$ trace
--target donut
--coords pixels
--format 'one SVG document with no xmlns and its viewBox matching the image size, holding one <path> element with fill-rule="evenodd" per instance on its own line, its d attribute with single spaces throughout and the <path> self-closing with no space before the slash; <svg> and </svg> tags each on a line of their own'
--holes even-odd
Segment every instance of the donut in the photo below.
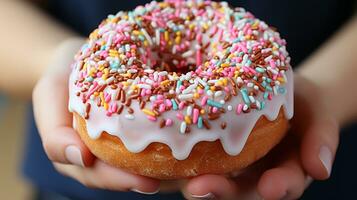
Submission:
<svg viewBox="0 0 357 200">
<path fill-rule="evenodd" d="M 69 80 L 69 111 L 73 113 L 73 126 L 83 141 L 96 157 L 111 165 L 133 173 L 164 180 L 180 179 L 206 174 L 227 174 L 238 173 L 267 154 L 286 134 L 289 128 L 289 121 L 293 116 L 293 73 L 285 41 L 276 30 L 254 16 L 243 8 L 232 8 L 225 2 L 220 2 L 197 0 L 168 0 L 161 2 L 152 2 L 128 12 L 121 11 L 114 15 L 110 15 L 90 35 L 88 40 L 75 56 Z"/>
</svg>

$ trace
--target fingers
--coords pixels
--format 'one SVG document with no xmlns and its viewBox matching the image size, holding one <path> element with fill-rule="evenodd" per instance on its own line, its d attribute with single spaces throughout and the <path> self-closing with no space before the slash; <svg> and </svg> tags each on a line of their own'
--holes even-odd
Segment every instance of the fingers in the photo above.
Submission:
<svg viewBox="0 0 357 200">
<path fill-rule="evenodd" d="M 320 180 L 327 179 L 330 175 L 335 154 L 338 146 L 339 136 L 339 130 L 336 122 L 330 118 L 324 118 L 315 121 L 308 129 L 304 135 L 302 140 L 301 157 L 303 165 L 306 170 L 312 178 Z"/>
<path fill-rule="evenodd" d="M 219 175 L 203 175 L 191 179 L 186 186 L 183 192 L 186 198 L 189 199 L 236 199 L 232 197 L 237 197 L 237 185 L 231 180 L 223 176 Z"/>
<path fill-rule="evenodd" d="M 308 174 L 314 179 L 322 180 L 327 179 L 330 175 L 332 166 L 339 141 L 339 128 L 336 120 L 329 115 L 328 109 L 324 104 L 318 93 L 319 89 L 313 87 L 315 86 L 308 81 L 298 76 L 296 77 L 295 104 L 295 116 L 293 120 L 293 132 L 301 136 L 301 159 L 304 167 Z"/>
<path fill-rule="evenodd" d="M 283 199 L 298 199 L 302 194 L 305 189 L 307 184 L 309 184 L 301 164 L 299 160 L 298 155 L 294 155 L 291 159 L 285 161 L 278 166 L 263 173 L 258 183 L 257 189 L 259 193 L 263 198 L 268 200 Z"/>
<path fill-rule="evenodd" d="M 57 69 L 48 73 L 39 81 L 34 90 L 33 95 L 33 104 L 35 117 L 44 148 L 48 156 L 52 161 L 67 164 L 73 164 L 81 166 L 88 166 L 92 164 L 94 157 L 80 139 L 72 127 L 72 116 L 68 111 L 68 79 L 71 59 L 75 51 L 79 50 L 79 44 L 77 41 L 75 45 L 69 43 L 60 47 L 58 55 L 60 56 L 54 59 L 52 67 Z M 62 71 L 58 69 L 62 66 Z"/>
<path fill-rule="evenodd" d="M 91 188 L 97 188 L 118 191 L 132 191 L 144 194 L 154 194 L 158 192 L 160 183 L 158 180 L 153 179 L 129 173 L 117 168 L 112 167 L 106 164 L 101 161 L 97 160 L 94 165 L 90 168 L 83 168 L 73 165 L 55 164 L 56 169 L 61 173 L 77 180 L 84 185 Z"/>
</svg>

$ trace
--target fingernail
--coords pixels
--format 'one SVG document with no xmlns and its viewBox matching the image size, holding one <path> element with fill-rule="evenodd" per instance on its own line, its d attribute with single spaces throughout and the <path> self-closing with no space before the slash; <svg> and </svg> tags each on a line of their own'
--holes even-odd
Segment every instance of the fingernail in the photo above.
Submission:
<svg viewBox="0 0 357 200">
<path fill-rule="evenodd" d="M 195 199 L 202 200 L 210 200 L 215 199 L 215 195 L 212 193 L 207 193 L 209 194 L 201 195 L 192 195 L 191 193 L 191 197 Z"/>
<path fill-rule="evenodd" d="M 332 153 L 328 147 L 324 146 L 322 146 L 319 153 L 319 158 L 324 166 L 329 176 L 330 176 L 332 165 Z"/>
<path fill-rule="evenodd" d="M 150 195 L 157 194 L 159 191 L 159 189 L 155 190 L 157 191 L 151 192 L 144 192 L 137 189 L 131 189 L 132 192 L 134 192 L 146 195 Z"/>
<path fill-rule="evenodd" d="M 79 166 L 84 167 L 84 165 L 80 149 L 77 147 L 73 145 L 66 147 L 65 152 L 66 159 L 72 164 Z"/>
</svg>

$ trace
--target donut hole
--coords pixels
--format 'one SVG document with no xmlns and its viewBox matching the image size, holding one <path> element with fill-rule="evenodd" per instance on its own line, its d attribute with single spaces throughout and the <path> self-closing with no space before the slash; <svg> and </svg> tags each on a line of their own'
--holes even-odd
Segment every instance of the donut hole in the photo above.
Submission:
<svg viewBox="0 0 357 200">
<path fill-rule="evenodd" d="M 193 63 L 191 58 L 189 58 L 183 57 L 182 54 L 173 54 L 171 53 L 158 51 L 157 53 L 156 51 L 157 57 L 155 60 L 156 62 L 153 63 L 153 67 L 156 71 L 160 71 L 175 72 L 178 74 L 185 74 L 196 69 L 197 65 L 194 61 Z"/>
</svg>

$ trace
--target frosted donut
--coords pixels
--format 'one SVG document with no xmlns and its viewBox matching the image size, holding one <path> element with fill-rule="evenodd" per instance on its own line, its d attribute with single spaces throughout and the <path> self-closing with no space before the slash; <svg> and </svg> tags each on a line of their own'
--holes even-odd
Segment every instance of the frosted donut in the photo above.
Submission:
<svg viewBox="0 0 357 200">
<path fill-rule="evenodd" d="M 75 57 L 69 82 L 69 109 L 74 115 L 73 125 L 82 139 L 95 156 L 111 165 L 142 175 L 160 179 L 174 179 L 190 177 L 208 173 L 222 174 L 239 171 L 267 154 L 284 136 L 288 129 L 288 121 L 293 115 L 293 72 L 289 63 L 290 59 L 285 47 L 286 43 L 277 32 L 242 8 L 230 8 L 226 2 L 219 2 L 194 0 L 182 1 L 167 0 L 163 2 L 152 2 L 128 12 L 119 12 L 115 15 L 109 15 L 92 34 Z"/>
</svg>

